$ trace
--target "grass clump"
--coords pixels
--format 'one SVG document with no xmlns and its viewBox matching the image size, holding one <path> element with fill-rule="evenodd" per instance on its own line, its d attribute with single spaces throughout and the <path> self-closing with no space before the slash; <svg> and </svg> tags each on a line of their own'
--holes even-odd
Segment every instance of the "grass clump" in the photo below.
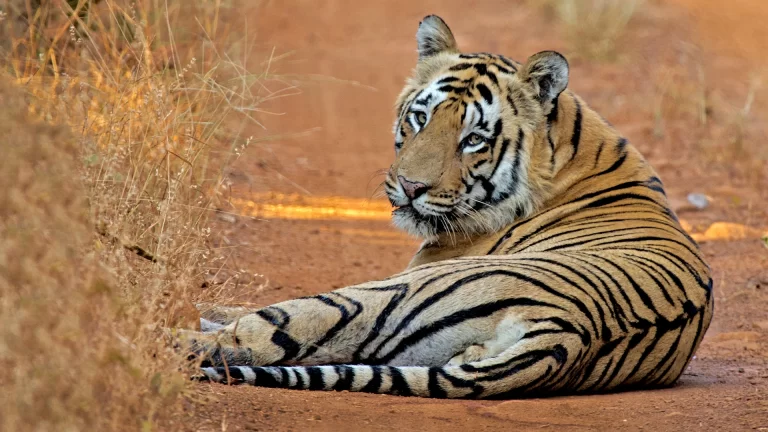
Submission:
<svg viewBox="0 0 768 432">
<path fill-rule="evenodd" d="M 225 256 L 210 245 L 208 217 L 221 198 L 223 170 L 254 140 L 245 131 L 259 128 L 260 105 L 290 92 L 292 87 L 267 73 L 251 74 L 246 71 L 248 45 L 224 24 L 226 16 L 242 12 L 207 0 L 185 2 L 83 0 L 63 2 L 8 1 L 1 5 L 0 26 L 0 128 L 5 146 L 0 183 L 0 317 L 0 381 L 5 385 L 0 400 L 0 430 L 151 430 L 175 414 L 185 393 L 190 365 L 163 338 L 163 327 L 196 324 L 193 303 L 216 300 L 198 288 L 207 274 L 224 266 Z"/>
<path fill-rule="evenodd" d="M 128 288 L 120 280 L 126 271 L 118 266 L 109 266 L 122 252 L 100 242 L 94 235 L 88 205 L 89 196 L 79 176 L 81 158 L 77 140 L 66 126 L 54 126 L 33 120 L 27 112 L 27 98 L 5 81 L 0 81 L 0 131 L 5 141 L 5 153 L 0 185 L 0 312 L 4 323 L 0 331 L 0 379 L 4 387 L 0 400 L 0 429 L 10 431 L 41 430 L 113 430 L 151 420 L 153 411 L 174 400 L 185 386 L 176 354 L 157 343 L 157 330 L 140 326 L 152 324 L 159 311 L 148 302 L 138 302 L 124 297 L 119 290 Z M 159 376 L 153 384 L 147 376 L 150 372 Z M 104 259 L 109 253 L 116 258 Z"/>
<path fill-rule="evenodd" d="M 546 0 L 536 3 L 547 8 L 556 15 L 563 25 L 565 36 L 571 46 L 572 54 L 592 60 L 609 60 L 615 57 L 617 44 L 631 19 L 640 6 L 641 0 Z"/>
</svg>

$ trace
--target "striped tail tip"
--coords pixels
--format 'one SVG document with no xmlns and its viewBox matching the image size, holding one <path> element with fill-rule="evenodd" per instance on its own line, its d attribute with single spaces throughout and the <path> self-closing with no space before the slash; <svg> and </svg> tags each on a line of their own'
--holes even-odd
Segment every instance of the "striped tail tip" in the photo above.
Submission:
<svg viewBox="0 0 768 432">
<path fill-rule="evenodd" d="M 192 379 L 203 382 L 213 382 L 232 385 L 245 384 L 256 385 L 256 374 L 252 368 L 247 366 L 232 366 L 228 368 L 222 367 L 202 367 L 200 370 L 201 374 L 194 375 Z M 267 383 L 261 382 L 257 385 L 263 385 Z"/>
<path fill-rule="evenodd" d="M 246 384 L 263 387 L 312 390 L 339 391 L 346 391 L 440 398 L 476 398 L 483 392 L 483 386 L 462 377 L 454 376 L 450 372 L 463 374 L 460 368 L 377 366 L 362 365 L 325 365 L 321 366 L 252 366 L 204 367 L 200 368 L 201 374 L 193 378 L 199 380 L 233 385 Z"/>
</svg>

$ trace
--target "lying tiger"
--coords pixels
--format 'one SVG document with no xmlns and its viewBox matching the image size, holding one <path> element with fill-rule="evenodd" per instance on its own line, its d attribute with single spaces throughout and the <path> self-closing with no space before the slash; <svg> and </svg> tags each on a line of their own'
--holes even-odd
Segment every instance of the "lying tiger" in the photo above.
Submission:
<svg viewBox="0 0 768 432">
<path fill-rule="evenodd" d="M 523 65 L 497 54 L 461 54 L 446 22 L 434 15 L 423 19 L 417 33 L 419 61 L 396 105 L 395 159 L 384 182 L 396 226 L 425 240 L 406 271 L 389 278 L 277 304 L 257 310 L 216 308 L 203 314 L 203 331 L 183 334 L 204 357 L 201 378 L 214 381 L 296 389 L 354 391 L 441 398 L 500 398 L 669 386 L 683 373 L 710 323 L 713 310 L 712 279 L 696 243 L 683 230 L 667 202 L 660 179 L 635 148 L 577 96 L 567 90 L 569 68 L 564 56 L 552 51 L 537 53 Z"/>
</svg>

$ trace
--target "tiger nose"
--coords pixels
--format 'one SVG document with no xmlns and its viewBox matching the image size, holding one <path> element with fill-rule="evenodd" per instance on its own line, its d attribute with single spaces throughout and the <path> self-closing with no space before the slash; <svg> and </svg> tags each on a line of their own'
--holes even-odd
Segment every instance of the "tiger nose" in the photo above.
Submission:
<svg viewBox="0 0 768 432">
<path fill-rule="evenodd" d="M 402 176 L 398 176 L 398 179 L 406 195 L 410 200 L 414 200 L 426 192 L 431 188 L 424 183 L 411 181 Z"/>
</svg>

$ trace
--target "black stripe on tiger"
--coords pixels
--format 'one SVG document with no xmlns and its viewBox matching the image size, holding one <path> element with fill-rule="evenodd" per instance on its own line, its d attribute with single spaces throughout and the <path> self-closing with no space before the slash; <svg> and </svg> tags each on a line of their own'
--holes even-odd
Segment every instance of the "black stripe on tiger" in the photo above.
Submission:
<svg viewBox="0 0 768 432">
<path fill-rule="evenodd" d="M 573 129 L 570 140 L 572 148 L 572 154 L 570 160 L 572 161 L 576 156 L 578 151 L 581 138 L 582 119 L 582 115 L 581 106 L 578 100 L 574 97 L 574 101 L 576 109 L 574 121 Z"/>
<path fill-rule="evenodd" d="M 277 362 L 283 362 L 296 357 L 300 351 L 300 344 L 289 335 L 284 329 L 290 322 L 290 316 L 283 310 L 274 306 L 257 311 L 258 315 L 276 327 L 275 331 L 272 335 L 271 340 L 274 344 L 282 348 L 284 352 L 283 357 Z M 269 312 L 276 312 L 282 317 L 279 319 Z"/>
<path fill-rule="evenodd" d="M 360 302 L 338 293 L 331 293 L 327 295 L 318 295 L 313 298 L 327 305 L 338 309 L 341 316 L 337 323 L 327 331 L 324 336 L 305 351 L 305 353 L 295 359 L 299 361 L 310 356 L 332 339 L 340 331 L 344 328 L 362 312 L 363 306 Z M 347 307 L 330 298 L 331 295 L 338 297 L 349 303 L 355 309 L 351 312 Z"/>
</svg>

